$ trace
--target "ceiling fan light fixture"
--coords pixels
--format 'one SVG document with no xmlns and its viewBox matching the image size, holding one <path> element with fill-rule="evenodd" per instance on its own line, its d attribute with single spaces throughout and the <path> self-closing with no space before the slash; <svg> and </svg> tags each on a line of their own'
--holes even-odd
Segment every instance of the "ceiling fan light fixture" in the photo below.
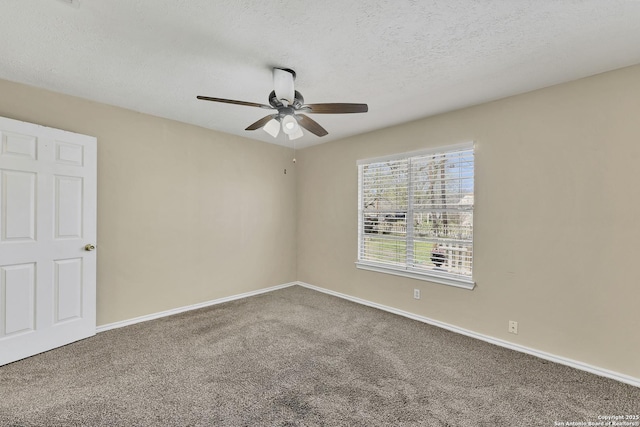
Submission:
<svg viewBox="0 0 640 427">
<path fill-rule="evenodd" d="M 303 132 L 300 126 L 296 126 L 296 130 L 293 132 L 289 134 L 289 140 L 294 140 L 304 136 Z"/>
<path fill-rule="evenodd" d="M 278 135 L 280 131 L 280 123 L 275 119 L 273 119 L 268 122 L 267 123 L 263 128 L 266 132 L 274 138 L 276 138 Z"/>
<path fill-rule="evenodd" d="M 293 116 L 288 114 L 282 119 L 282 129 L 286 134 L 291 136 L 293 134 L 298 130 L 299 130 L 299 126 L 296 120 Z"/>
</svg>

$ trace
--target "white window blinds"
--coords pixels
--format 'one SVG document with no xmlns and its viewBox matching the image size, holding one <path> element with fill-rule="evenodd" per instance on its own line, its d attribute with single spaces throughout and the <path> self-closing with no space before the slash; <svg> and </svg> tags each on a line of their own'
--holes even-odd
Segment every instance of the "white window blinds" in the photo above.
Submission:
<svg viewBox="0 0 640 427">
<path fill-rule="evenodd" d="M 390 268 L 396 271 L 405 271 L 425 276 L 445 278 L 471 283 L 473 259 L 474 159 L 472 143 L 462 145 L 378 159 L 358 161 L 359 175 L 359 245 L 358 264 Z"/>
</svg>

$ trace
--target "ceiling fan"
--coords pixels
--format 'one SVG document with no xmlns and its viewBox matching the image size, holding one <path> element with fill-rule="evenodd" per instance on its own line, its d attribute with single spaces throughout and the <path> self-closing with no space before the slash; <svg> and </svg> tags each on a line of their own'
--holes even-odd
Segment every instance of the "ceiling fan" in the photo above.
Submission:
<svg viewBox="0 0 640 427">
<path fill-rule="evenodd" d="M 367 104 L 345 103 L 335 103 L 305 104 L 303 96 L 294 89 L 295 70 L 280 68 L 273 68 L 274 89 L 269 96 L 269 105 L 250 102 L 203 96 L 197 96 L 197 99 L 225 103 L 256 107 L 277 111 L 264 117 L 244 129 L 250 131 L 262 128 L 274 138 L 278 136 L 280 129 L 292 140 L 299 138 L 303 136 L 302 128 L 320 137 L 327 135 L 327 131 L 315 121 L 305 114 L 329 114 L 362 113 L 369 111 Z"/>
</svg>

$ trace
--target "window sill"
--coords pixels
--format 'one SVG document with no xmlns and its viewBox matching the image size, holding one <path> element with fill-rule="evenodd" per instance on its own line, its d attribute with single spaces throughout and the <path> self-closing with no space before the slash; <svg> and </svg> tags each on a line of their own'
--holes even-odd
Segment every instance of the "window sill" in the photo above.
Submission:
<svg viewBox="0 0 640 427">
<path fill-rule="evenodd" d="M 355 263 L 357 268 L 360 269 L 384 273 L 426 281 L 447 285 L 470 290 L 473 290 L 475 286 L 475 282 L 471 280 L 467 280 L 438 275 L 430 272 L 422 272 L 412 271 L 400 268 L 395 268 L 387 265 L 364 262 L 359 261 Z"/>
</svg>

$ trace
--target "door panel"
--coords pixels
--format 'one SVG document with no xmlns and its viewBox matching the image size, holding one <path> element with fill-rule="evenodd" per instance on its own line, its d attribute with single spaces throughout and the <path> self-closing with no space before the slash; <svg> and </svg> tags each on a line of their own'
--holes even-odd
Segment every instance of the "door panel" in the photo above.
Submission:
<svg viewBox="0 0 640 427">
<path fill-rule="evenodd" d="M 68 320 L 82 317 L 82 258 L 76 258 L 74 259 L 58 260 L 54 261 L 55 265 L 54 275 L 55 285 L 55 319 L 56 323 Z"/>
<path fill-rule="evenodd" d="M 2 219 L 2 241 L 17 240 L 35 240 L 35 221 L 36 191 L 36 174 L 31 172 L 26 172 L 6 170 L 0 170 L 0 184 L 2 188 L 2 197 L 0 211 L 0 215 Z"/>
<path fill-rule="evenodd" d="M 83 166 L 84 154 L 84 147 L 81 145 L 68 143 L 68 142 L 55 141 L 56 147 L 56 162 L 60 164 L 66 164 L 78 166 Z"/>
<path fill-rule="evenodd" d="M 0 117 L 0 366 L 95 334 L 96 251 L 85 251 L 85 244 L 96 244 L 96 138 Z"/>
<path fill-rule="evenodd" d="M 83 200 L 82 196 L 83 186 L 83 177 L 55 176 L 55 200 L 56 210 L 55 217 L 56 231 L 55 236 L 57 239 L 66 238 L 82 238 L 82 212 Z"/>
<path fill-rule="evenodd" d="M 0 152 L 0 156 L 5 157 L 14 157 L 31 159 L 36 160 L 36 138 L 32 136 L 16 134 L 9 132 L 2 132 L 2 148 Z"/>
<path fill-rule="evenodd" d="M 35 283 L 34 264 L 24 264 L 20 265 L 7 266 L 0 269 L 2 276 L 2 292 L 6 300 L 5 309 L 5 322 L 2 336 L 8 336 L 14 334 L 32 331 L 34 329 L 35 307 Z"/>
</svg>

